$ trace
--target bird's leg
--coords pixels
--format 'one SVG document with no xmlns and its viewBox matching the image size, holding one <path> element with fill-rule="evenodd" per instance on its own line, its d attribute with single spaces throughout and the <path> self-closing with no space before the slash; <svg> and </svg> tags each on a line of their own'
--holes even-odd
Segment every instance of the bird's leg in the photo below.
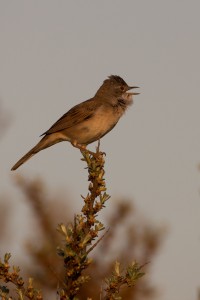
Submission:
<svg viewBox="0 0 200 300">
<path fill-rule="evenodd" d="M 72 146 L 76 147 L 77 148 L 81 150 L 79 151 L 86 151 L 90 154 L 94 156 L 97 154 L 93 152 L 87 149 L 86 150 L 86 145 L 83 145 L 76 142 L 78 141 L 74 140 L 72 141 L 71 142 Z"/>
<path fill-rule="evenodd" d="M 74 141 L 71 141 L 72 146 L 73 146 L 83 151 L 87 148 L 85 147 L 87 146 L 79 144 L 76 140 L 72 140 Z"/>
<path fill-rule="evenodd" d="M 99 151 L 100 149 L 100 140 L 99 138 L 98 143 L 96 149 L 96 153 L 103 155 L 107 156 L 106 155 L 106 153 L 104 152 Z"/>
<path fill-rule="evenodd" d="M 100 147 L 100 140 L 99 138 L 98 143 L 96 148 L 96 152 L 101 152 L 99 151 Z"/>
</svg>

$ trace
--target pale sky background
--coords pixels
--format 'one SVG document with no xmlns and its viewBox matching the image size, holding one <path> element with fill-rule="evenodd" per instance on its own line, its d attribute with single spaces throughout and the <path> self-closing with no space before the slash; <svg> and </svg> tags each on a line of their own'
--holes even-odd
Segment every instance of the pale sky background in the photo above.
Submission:
<svg viewBox="0 0 200 300">
<path fill-rule="evenodd" d="M 19 0 L 0 0 L 0 93 L 1 105 L 11 118 L 10 126 L 1 140 L 1 192 L 17 195 L 18 189 L 13 187 L 10 168 L 22 155 L 38 142 L 38 136 L 45 131 L 63 114 L 74 105 L 93 96 L 106 77 L 111 74 L 121 75 L 129 85 L 139 85 L 141 94 L 136 97 L 133 105 L 112 132 L 102 139 L 101 148 L 107 153 L 106 162 L 106 176 L 109 195 L 134 199 L 139 210 L 157 225 L 168 224 L 168 235 L 154 264 L 152 281 L 160 287 L 162 293 L 159 299 L 168 300 L 186 300 L 197 299 L 197 289 L 200 285 L 200 173 L 197 166 L 200 161 L 200 91 L 200 1 L 191 0 L 109 1 Z M 18 173 L 33 176 L 41 175 L 52 189 L 68 191 L 77 202 L 77 212 L 81 205 L 79 195 L 87 191 L 86 172 L 80 158 L 80 153 L 67 143 L 60 144 L 41 152 L 19 169 Z M 17 221 L 14 229 L 18 232 L 23 224 L 20 208 L 14 215 Z"/>
</svg>

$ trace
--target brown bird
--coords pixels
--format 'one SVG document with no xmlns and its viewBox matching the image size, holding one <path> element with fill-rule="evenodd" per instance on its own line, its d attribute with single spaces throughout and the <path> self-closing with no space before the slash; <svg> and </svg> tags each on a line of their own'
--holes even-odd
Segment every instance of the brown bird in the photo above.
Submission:
<svg viewBox="0 0 200 300">
<path fill-rule="evenodd" d="M 129 87 L 121 77 L 114 75 L 110 75 L 103 83 L 96 93 L 94 97 L 75 106 L 62 116 L 57 122 L 53 124 L 51 128 L 40 136 L 44 135 L 37 145 L 26 154 L 13 166 L 11 170 L 15 170 L 38 152 L 55 144 L 62 141 L 69 141 L 74 146 L 80 149 L 84 149 L 89 144 L 100 139 L 111 130 L 112 130 L 126 110 L 133 102 L 133 95 L 136 95 L 140 93 L 127 93 L 127 91 L 139 87 L 133 86 Z"/>
</svg>

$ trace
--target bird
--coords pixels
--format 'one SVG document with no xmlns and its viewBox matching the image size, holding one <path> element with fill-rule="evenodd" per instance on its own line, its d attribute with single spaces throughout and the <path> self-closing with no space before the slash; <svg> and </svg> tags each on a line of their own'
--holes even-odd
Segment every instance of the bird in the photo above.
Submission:
<svg viewBox="0 0 200 300">
<path fill-rule="evenodd" d="M 127 109 L 133 102 L 133 96 L 140 93 L 130 93 L 129 90 L 139 88 L 136 86 L 129 86 L 119 75 L 110 75 L 103 82 L 103 83 L 97 91 L 93 98 L 80 103 L 73 107 L 66 113 L 45 132 L 40 136 L 42 136 L 41 140 L 12 167 L 12 171 L 18 168 L 37 153 L 57 143 L 64 141 L 71 142 L 72 145 L 82 150 L 86 149 L 87 145 L 101 139 L 104 136 L 113 129 Z"/>
</svg>

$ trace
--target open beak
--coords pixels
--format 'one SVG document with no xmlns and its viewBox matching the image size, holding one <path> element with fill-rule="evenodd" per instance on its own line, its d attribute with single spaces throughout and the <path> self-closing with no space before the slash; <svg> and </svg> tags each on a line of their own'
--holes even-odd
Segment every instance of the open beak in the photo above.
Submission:
<svg viewBox="0 0 200 300">
<path fill-rule="evenodd" d="M 131 86 L 133 87 L 128 87 L 127 90 L 135 89 L 136 88 L 140 88 L 136 86 Z M 139 95 L 141 93 L 130 93 L 128 94 L 135 95 Z"/>
</svg>

